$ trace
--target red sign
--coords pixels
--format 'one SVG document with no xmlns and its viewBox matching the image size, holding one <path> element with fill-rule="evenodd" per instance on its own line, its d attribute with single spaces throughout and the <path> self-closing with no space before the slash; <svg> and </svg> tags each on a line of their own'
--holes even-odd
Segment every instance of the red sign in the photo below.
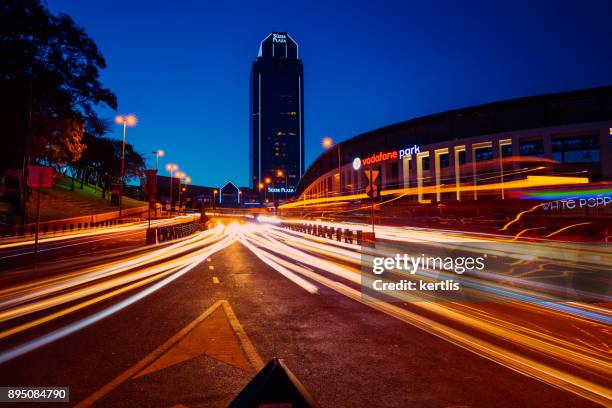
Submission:
<svg viewBox="0 0 612 408">
<path fill-rule="evenodd" d="M 33 188 L 51 188 L 53 185 L 53 174 L 54 170 L 53 167 L 45 166 L 32 165 L 28 165 L 28 187 Z"/>
<path fill-rule="evenodd" d="M 373 154 L 370 156 L 363 159 L 362 160 L 363 164 L 365 165 L 369 165 L 392 159 L 397 159 L 398 155 L 398 151 L 391 151 L 389 152 L 381 152 Z"/>
</svg>

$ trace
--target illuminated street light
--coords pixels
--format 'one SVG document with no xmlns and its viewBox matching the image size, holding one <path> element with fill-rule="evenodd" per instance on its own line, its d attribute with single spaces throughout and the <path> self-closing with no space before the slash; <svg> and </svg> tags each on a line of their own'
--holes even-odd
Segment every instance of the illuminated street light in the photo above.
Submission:
<svg viewBox="0 0 612 408">
<path fill-rule="evenodd" d="M 126 116 L 119 115 L 115 117 L 115 122 L 119 125 L 123 125 L 122 153 L 121 158 L 121 176 L 120 185 L 119 208 L 119 219 L 122 215 L 122 204 L 123 188 L 125 172 L 125 154 L 126 132 L 127 126 L 132 127 L 136 125 L 137 121 L 136 116 L 130 114 Z"/>
<path fill-rule="evenodd" d="M 338 194 L 342 193 L 341 192 L 342 181 L 341 168 L 341 161 L 340 146 L 338 143 L 337 147 L 338 159 Z M 334 144 L 333 139 L 330 137 L 326 137 L 322 139 L 322 146 L 326 149 L 328 149 L 335 145 Z"/>
<path fill-rule="evenodd" d="M 288 179 L 287 174 L 283 172 L 283 170 L 278 169 L 276 175 L 277 173 L 277 177 L 283 177 L 284 175 L 285 183 L 285 195 L 286 201 L 288 198 Z"/>
<path fill-rule="evenodd" d="M 267 191 L 268 189 L 267 184 L 268 186 L 271 182 L 271 178 L 270 177 L 266 177 L 264 181 L 265 181 L 266 186 L 264 192 L 264 197 L 266 202 L 268 202 L 267 197 Z"/>
<path fill-rule="evenodd" d="M 166 170 L 170 172 L 170 214 L 172 214 L 173 210 L 173 183 L 174 171 L 178 171 L 178 165 L 170 163 L 169 162 L 166 166 Z"/>
<path fill-rule="evenodd" d="M 158 170 L 159 159 L 160 157 L 164 157 L 165 153 L 163 150 L 159 149 L 157 150 L 152 152 L 156 157 L 156 170 Z"/>
<path fill-rule="evenodd" d="M 178 190 L 178 202 L 179 212 L 182 206 L 181 203 L 181 192 L 184 191 L 185 191 L 183 187 L 181 187 L 181 181 L 186 178 L 187 178 L 187 175 L 183 172 L 178 172 L 176 175 L 179 181 Z"/>
<path fill-rule="evenodd" d="M 155 183 L 155 190 L 157 193 L 157 177 L 159 169 L 158 170 L 159 164 L 159 158 L 164 156 L 165 154 L 164 150 L 159 149 L 158 150 L 151 152 L 155 155 L 156 161 L 155 160 L 156 164 L 155 170 L 156 168 Z M 157 217 L 157 205 L 155 204 L 155 217 Z M 157 202 L 157 195 L 155 198 L 155 203 Z"/>
</svg>

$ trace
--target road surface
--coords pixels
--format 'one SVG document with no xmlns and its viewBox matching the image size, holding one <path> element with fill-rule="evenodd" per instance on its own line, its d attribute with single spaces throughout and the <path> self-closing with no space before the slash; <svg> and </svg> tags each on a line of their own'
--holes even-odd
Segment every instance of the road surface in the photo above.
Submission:
<svg viewBox="0 0 612 408">
<path fill-rule="evenodd" d="M 517 301 L 465 303 L 445 302 L 370 302 L 361 298 L 358 254 L 366 249 L 294 232 L 273 225 L 232 223 L 159 247 L 129 250 L 75 268 L 56 269 L 5 285 L 0 294 L 0 385 L 69 386 L 71 405 L 225 407 L 263 364 L 278 355 L 323 407 L 488 406 L 552 406 L 582 407 L 610 403 L 609 314 L 604 304 L 574 304 L 568 309 Z"/>
</svg>

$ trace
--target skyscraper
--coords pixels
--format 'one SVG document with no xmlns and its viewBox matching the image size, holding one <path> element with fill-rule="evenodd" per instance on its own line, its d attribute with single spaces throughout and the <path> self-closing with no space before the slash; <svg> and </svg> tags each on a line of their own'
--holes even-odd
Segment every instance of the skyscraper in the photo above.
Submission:
<svg viewBox="0 0 612 408">
<path fill-rule="evenodd" d="M 266 184 L 266 179 L 270 178 L 270 184 L 265 188 L 273 188 L 280 192 L 283 187 L 295 188 L 304 170 L 303 65 L 298 53 L 298 45 L 287 33 L 273 32 L 261 41 L 258 57 L 252 64 L 250 83 L 250 186 L 256 190 L 260 183 Z"/>
</svg>

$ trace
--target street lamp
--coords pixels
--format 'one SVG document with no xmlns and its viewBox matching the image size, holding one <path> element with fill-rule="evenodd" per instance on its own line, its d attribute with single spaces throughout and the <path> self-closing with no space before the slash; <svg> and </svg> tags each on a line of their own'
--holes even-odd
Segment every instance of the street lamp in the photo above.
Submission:
<svg viewBox="0 0 612 408">
<path fill-rule="evenodd" d="M 271 181 L 270 177 L 266 177 L 264 181 L 265 181 L 265 189 L 264 191 L 265 195 L 265 199 L 266 203 L 268 202 L 267 198 L 267 194 L 268 186 L 271 182 Z"/>
<path fill-rule="evenodd" d="M 156 193 L 155 202 L 155 218 L 157 215 L 157 205 L 156 207 L 157 199 L 157 189 L 158 185 L 157 180 L 158 173 L 159 157 L 163 157 L 165 154 L 164 150 L 159 149 L 158 150 L 151 152 L 155 155 L 156 159 L 156 165 L 155 170 L 156 168 L 155 183 L 155 189 Z"/>
<path fill-rule="evenodd" d="M 264 187 L 264 184 L 263 183 L 259 183 L 258 187 L 259 189 L 259 200 L 261 200 L 261 192 Z"/>
<path fill-rule="evenodd" d="M 115 122 L 119 125 L 123 125 L 122 153 L 121 158 L 121 176 L 120 185 L 119 208 L 119 218 L 123 217 L 122 216 L 122 200 L 124 179 L 125 169 L 125 154 L 126 132 L 127 126 L 132 127 L 136 125 L 137 121 L 136 117 L 132 114 L 130 114 L 125 116 L 119 115 L 115 117 Z"/>
<path fill-rule="evenodd" d="M 283 177 L 284 175 L 285 181 L 285 191 L 286 201 L 288 198 L 288 178 L 287 174 L 282 171 L 284 170 L 277 170 L 277 177 Z"/>
<path fill-rule="evenodd" d="M 151 152 L 155 155 L 156 159 L 156 170 L 158 170 L 159 159 L 160 157 L 164 157 L 165 153 L 164 150 L 158 149 L 158 150 Z"/>
<path fill-rule="evenodd" d="M 181 186 L 181 181 L 186 178 L 187 178 L 187 175 L 183 172 L 178 172 L 177 175 L 176 175 L 179 181 L 178 202 L 179 212 L 181 209 L 181 192 L 184 191 L 182 187 Z"/>
<path fill-rule="evenodd" d="M 166 170 L 170 172 L 170 214 L 172 214 L 173 210 L 173 183 L 174 171 L 178 171 L 178 165 L 170 163 L 169 162 L 166 166 Z"/>
<path fill-rule="evenodd" d="M 338 192 L 340 196 L 342 184 L 341 163 L 340 150 L 340 146 L 338 143 L 337 147 L 338 159 L 338 177 L 339 175 L 338 184 Z M 322 146 L 326 149 L 327 149 L 331 148 L 334 144 L 333 139 L 330 137 L 325 137 L 322 141 Z"/>
<path fill-rule="evenodd" d="M 187 176 L 186 176 L 184 180 L 185 186 L 183 188 L 183 192 L 186 192 L 187 190 L 187 184 L 190 184 L 191 182 L 191 178 Z M 195 206 L 195 200 L 193 200 L 192 204 L 192 208 L 196 207 Z"/>
<path fill-rule="evenodd" d="M 216 197 L 218 192 L 219 191 L 215 189 L 213 192 L 213 210 L 215 210 L 216 206 Z"/>
</svg>

